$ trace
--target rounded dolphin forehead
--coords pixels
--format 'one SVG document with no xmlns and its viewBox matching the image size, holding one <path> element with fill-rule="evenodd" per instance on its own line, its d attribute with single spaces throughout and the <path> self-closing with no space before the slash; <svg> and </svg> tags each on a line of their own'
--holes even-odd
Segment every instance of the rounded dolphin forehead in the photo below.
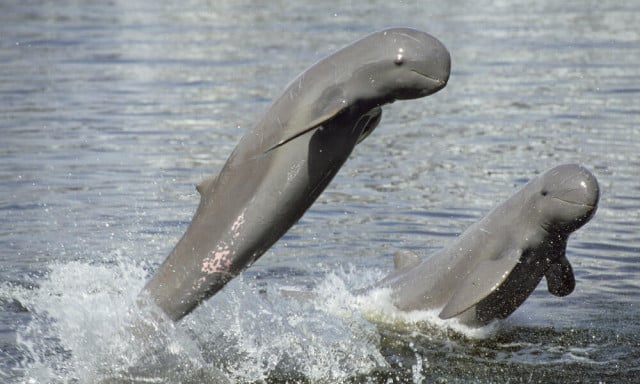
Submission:
<svg viewBox="0 0 640 384">
<path fill-rule="evenodd" d="M 584 167 L 580 165 L 576 164 L 564 164 L 555 167 L 545 172 L 542 176 L 550 181 L 563 181 L 571 178 L 582 177 L 593 177 L 589 171 Z"/>
<path fill-rule="evenodd" d="M 548 192 L 556 191 L 581 190 L 588 194 L 599 193 L 599 189 L 597 179 L 589 170 L 582 166 L 574 164 L 566 164 L 554 168 L 546 172 L 540 176 L 542 187 L 547 189 Z"/>
<path fill-rule="evenodd" d="M 528 213 L 548 223 L 552 221 L 561 226 L 556 229 L 574 231 L 593 217 L 597 208 L 599 197 L 599 192 L 597 180 L 586 168 L 576 165 L 563 165 L 554 168 L 544 173 L 527 185 L 525 195 L 530 209 Z"/>
<path fill-rule="evenodd" d="M 393 28 L 375 32 L 366 36 L 350 45 L 343 48 L 326 58 L 336 67 L 340 68 L 342 72 L 347 73 L 362 69 L 366 65 L 378 65 L 382 67 L 376 70 L 399 68 L 404 68 L 443 81 L 448 80 L 451 64 L 450 54 L 442 43 L 428 33 L 408 28 Z M 410 66 L 399 65 L 406 63 Z"/>
<path fill-rule="evenodd" d="M 445 46 L 437 39 L 428 33 L 408 28 L 399 28 L 395 29 L 386 30 L 379 32 L 380 38 L 379 44 L 381 44 L 392 53 L 406 55 L 417 55 L 421 56 L 430 55 L 435 51 L 440 53 L 441 56 L 449 56 L 448 52 Z"/>
</svg>

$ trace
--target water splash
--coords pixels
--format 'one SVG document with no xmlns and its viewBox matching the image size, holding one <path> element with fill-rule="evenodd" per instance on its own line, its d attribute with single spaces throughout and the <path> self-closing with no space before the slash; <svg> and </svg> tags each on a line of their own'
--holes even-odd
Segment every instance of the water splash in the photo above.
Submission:
<svg viewBox="0 0 640 384">
<path fill-rule="evenodd" d="M 208 302 L 189 320 L 190 326 L 212 361 L 221 361 L 234 381 L 280 380 L 285 381 L 298 378 L 320 383 L 333 383 L 342 381 L 359 374 L 363 374 L 388 365 L 379 350 L 379 335 L 374 327 L 356 308 L 341 307 L 326 296 L 317 295 L 311 299 L 294 299 L 282 295 L 279 284 L 271 284 L 265 289 L 250 288 L 250 282 L 241 277 Z M 342 292 L 338 297 L 347 297 L 347 291 L 336 290 Z M 209 326 L 213 323 L 220 325 L 215 330 Z"/>
<path fill-rule="evenodd" d="M 8 377 L 19 383 L 150 383 L 293 382 L 326 383 L 352 382 L 360 379 L 384 382 L 431 382 L 441 377 L 466 379 L 479 373 L 473 370 L 479 362 L 486 370 L 487 380 L 500 373 L 505 364 L 514 369 L 554 370 L 553 366 L 578 364 L 597 367 L 603 362 L 601 347 L 587 330 L 568 335 L 545 328 L 525 328 L 497 322 L 482 328 L 470 328 L 456 322 L 439 320 L 437 310 L 404 312 L 397 310 L 392 304 L 389 290 L 377 289 L 359 295 L 352 293 L 380 279 L 379 271 L 350 269 L 327 272 L 312 289 L 297 295 L 283 294 L 283 290 L 302 290 L 300 283 L 289 286 L 291 279 L 279 274 L 256 280 L 252 274 L 243 274 L 177 325 L 138 295 L 148 277 L 148 269 L 116 254 L 114 263 L 93 263 L 78 261 L 50 264 L 48 273 L 27 284 L 0 284 L 0 300 L 10 302 L 26 316 L 18 328 L 11 372 L 1 372 L 0 378 Z"/>
<path fill-rule="evenodd" d="M 17 332 L 17 344 L 25 358 L 18 369 L 24 383 L 168 382 L 176 378 L 181 378 L 181 382 L 188 382 L 193 376 L 202 376 L 202 371 L 211 371 L 210 378 L 217 374 L 215 367 L 209 366 L 201 357 L 195 344 L 182 328 L 176 326 L 161 315 L 140 304 L 137 295 L 144 283 L 147 273 L 143 267 L 129 263 L 97 264 L 73 261 L 66 263 L 50 265 L 50 272 L 40 281 L 37 289 L 26 289 L 19 287 L 11 287 L 11 294 L 29 310 L 31 321 L 20 326 Z"/>
<path fill-rule="evenodd" d="M 281 295 L 279 285 L 270 283 L 267 289 L 256 288 L 253 279 L 240 277 L 182 322 L 174 324 L 138 296 L 149 274 L 145 267 L 117 256 L 118 261 L 105 264 L 77 261 L 50 264 L 47 275 L 38 278 L 38 286 L 32 289 L 6 285 L 2 287 L 3 296 L 12 297 L 24 305 L 31 318 L 17 330 L 17 345 L 24 357 L 16 369 L 24 383 L 152 382 L 157 383 L 186 382 L 224 382 L 223 374 L 234 382 L 250 382 L 264 380 L 288 381 L 302 378 L 312 382 L 340 382 L 356 375 L 362 375 L 388 365 L 379 350 L 380 338 L 375 325 L 368 321 L 347 289 L 329 289 L 330 285 L 341 281 L 329 278 L 319 290 L 319 300 L 292 300 Z"/>
</svg>

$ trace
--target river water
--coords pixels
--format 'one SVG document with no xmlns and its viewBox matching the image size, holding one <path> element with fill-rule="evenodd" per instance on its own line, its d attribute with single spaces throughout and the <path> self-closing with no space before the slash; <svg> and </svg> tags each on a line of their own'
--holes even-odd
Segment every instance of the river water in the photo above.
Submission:
<svg viewBox="0 0 640 384">
<path fill-rule="evenodd" d="M 233 382 L 388 383 L 624 383 L 638 380 L 640 361 L 640 7 L 636 1 L 372 1 L 362 4 L 351 1 L 186 1 L 178 2 L 124 1 L 95 2 L 10 0 L 0 3 L 0 383 L 218 382 L 221 374 Z M 453 69 L 448 87 L 431 97 L 386 106 L 381 126 L 358 146 L 342 170 L 298 224 L 253 266 L 177 326 L 158 321 L 156 337 L 143 347 L 126 326 L 140 316 L 134 304 L 138 291 L 183 233 L 199 201 L 194 186 L 205 177 L 216 173 L 242 135 L 289 81 L 318 59 L 368 33 L 389 26 L 409 26 L 433 33 L 450 49 Z M 567 253 L 578 279 L 575 292 L 564 298 L 551 297 L 543 284 L 509 319 L 477 330 L 438 320 L 436 311 L 399 313 L 382 297 L 359 298 L 349 293 L 379 279 L 392 268 L 391 254 L 405 248 L 425 255 L 446 243 L 536 174 L 567 161 L 585 164 L 599 178 L 602 194 L 595 218 L 570 238 Z M 314 291 L 310 299 L 295 299 L 279 294 L 281 289 Z"/>
</svg>

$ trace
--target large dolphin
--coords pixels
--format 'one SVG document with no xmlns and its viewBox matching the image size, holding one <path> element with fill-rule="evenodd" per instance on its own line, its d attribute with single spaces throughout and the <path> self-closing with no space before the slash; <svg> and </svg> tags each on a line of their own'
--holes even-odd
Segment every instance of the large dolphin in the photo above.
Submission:
<svg viewBox="0 0 640 384">
<path fill-rule="evenodd" d="M 548 291 L 557 296 L 566 296 L 573 291 L 575 284 L 572 268 L 565 255 L 569 235 L 590 220 L 595 213 L 599 197 L 599 187 L 596 178 L 585 168 L 579 165 L 565 164 L 551 169 L 529 182 L 510 198 L 495 208 L 478 222 L 472 225 L 451 243 L 421 262 L 415 254 L 408 251 L 396 253 L 394 262 L 396 269 L 376 286 L 391 288 L 393 303 L 402 310 L 442 308 L 439 317 L 445 319 L 456 317 L 466 324 L 481 325 L 496 319 L 506 318 L 518 308 L 534 290 L 542 278 L 546 276 Z"/>
<path fill-rule="evenodd" d="M 244 135 L 217 176 L 205 180 L 196 187 L 201 196 L 200 204 L 186 232 L 143 290 L 174 320 L 179 320 L 220 289 L 231 279 L 256 260 L 298 220 L 324 189 L 346 160 L 356 144 L 365 138 L 380 122 L 382 106 L 398 100 L 419 98 L 435 93 L 446 85 L 450 72 L 450 56 L 444 45 L 431 35 L 414 29 L 394 28 L 373 33 L 323 59 L 298 76 L 270 106 L 252 129 Z"/>
</svg>

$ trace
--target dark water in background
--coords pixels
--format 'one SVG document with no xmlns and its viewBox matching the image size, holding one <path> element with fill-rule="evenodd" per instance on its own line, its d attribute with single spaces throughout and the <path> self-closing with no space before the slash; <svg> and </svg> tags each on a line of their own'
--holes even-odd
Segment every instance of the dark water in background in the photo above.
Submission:
<svg viewBox="0 0 640 384">
<path fill-rule="evenodd" d="M 80 2 L 3 1 L 0 5 L 0 383 L 94 383 L 121 373 L 121 382 L 216 382 L 216 368 L 236 382 L 269 381 L 423 383 L 634 382 L 640 373 L 640 219 L 640 4 L 614 1 L 471 2 L 388 1 L 356 2 L 238 2 L 193 1 L 159 4 L 144 1 Z M 439 37 L 452 52 L 453 68 L 449 85 L 434 97 L 387 106 L 380 127 L 357 148 L 341 172 L 301 221 L 255 265 L 177 327 L 161 324 L 155 353 L 144 352 L 124 327 L 135 314 L 130 309 L 150 270 L 163 260 L 185 229 L 199 200 L 193 186 L 219 169 L 241 136 L 271 99 L 300 71 L 330 52 L 374 30 L 399 24 L 422 29 Z M 475 331 L 437 321 L 434 313 L 400 314 L 385 306 L 383 299 L 363 301 L 347 293 L 380 277 L 391 268 L 391 253 L 408 248 L 424 253 L 445 243 L 536 174 L 566 161 L 586 164 L 600 180 L 603 195 L 596 218 L 570 238 L 568 254 L 577 276 L 577 291 L 565 298 L 552 297 L 542 286 L 508 321 Z M 276 292 L 280 287 L 313 288 L 320 297 L 310 302 L 285 299 Z"/>
</svg>

